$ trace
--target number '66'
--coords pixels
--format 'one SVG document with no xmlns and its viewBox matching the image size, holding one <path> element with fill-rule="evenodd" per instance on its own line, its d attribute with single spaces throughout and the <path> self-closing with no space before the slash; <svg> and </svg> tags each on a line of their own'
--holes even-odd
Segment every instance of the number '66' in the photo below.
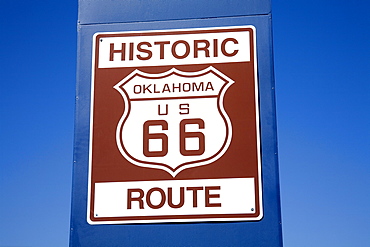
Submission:
<svg viewBox="0 0 370 247">
<path fill-rule="evenodd" d="M 199 129 L 204 129 L 204 121 L 199 118 L 194 118 L 192 119 L 183 119 L 180 123 L 179 140 L 180 138 L 180 153 L 185 156 L 191 156 L 202 155 L 205 150 L 205 135 L 201 132 L 186 132 L 186 125 L 190 124 L 194 124 L 198 125 Z M 168 130 L 168 125 L 167 121 L 163 120 L 149 120 L 144 123 L 143 128 L 143 152 L 146 157 L 162 157 L 167 155 L 168 151 L 168 136 L 164 133 L 149 133 L 149 126 L 161 126 L 163 130 Z M 162 144 L 161 151 L 149 151 L 149 141 L 152 139 L 160 139 Z M 186 147 L 186 138 L 197 138 L 199 142 L 198 148 L 189 150 Z"/>
</svg>

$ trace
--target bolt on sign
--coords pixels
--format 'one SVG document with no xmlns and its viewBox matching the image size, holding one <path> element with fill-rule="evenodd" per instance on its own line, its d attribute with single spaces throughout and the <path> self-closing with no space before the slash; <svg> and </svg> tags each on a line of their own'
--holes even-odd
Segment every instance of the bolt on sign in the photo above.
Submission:
<svg viewBox="0 0 370 247">
<path fill-rule="evenodd" d="M 262 197 L 259 116 L 256 47 L 256 29 L 252 26 L 237 26 L 233 27 L 130 32 L 96 33 L 93 39 L 93 58 L 91 100 L 88 209 L 87 221 L 91 224 L 111 224 L 175 222 L 222 221 L 255 221 L 263 218 Z"/>
</svg>

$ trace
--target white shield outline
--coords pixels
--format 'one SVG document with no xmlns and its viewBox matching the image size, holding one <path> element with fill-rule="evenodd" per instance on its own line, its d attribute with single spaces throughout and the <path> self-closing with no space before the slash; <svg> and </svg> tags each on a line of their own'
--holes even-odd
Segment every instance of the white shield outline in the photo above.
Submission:
<svg viewBox="0 0 370 247">
<path fill-rule="evenodd" d="M 210 66 L 203 70 L 194 72 L 186 72 L 178 70 L 174 68 L 162 73 L 154 74 L 143 72 L 137 69 L 131 73 L 115 85 L 114 88 L 120 93 L 124 100 L 124 112 L 118 123 L 116 131 L 116 143 L 119 150 L 123 157 L 130 162 L 135 165 L 142 167 L 164 170 L 174 177 L 182 171 L 189 168 L 207 165 L 222 157 L 227 150 L 231 142 L 232 136 L 232 125 L 230 119 L 225 110 L 223 102 L 226 91 L 234 82 L 234 81 L 213 67 Z M 209 158 L 203 159 L 197 161 L 185 162 L 173 169 L 167 165 L 162 163 L 151 162 L 143 161 L 131 156 L 131 155 L 124 147 L 124 141 L 121 133 L 124 125 L 130 114 L 131 104 L 128 94 L 123 88 L 124 84 L 136 76 L 140 76 L 153 79 L 165 78 L 171 75 L 176 75 L 180 77 L 195 77 L 207 74 L 211 72 L 225 82 L 217 96 L 217 107 L 226 125 L 226 136 L 223 144 L 220 150 Z"/>
</svg>

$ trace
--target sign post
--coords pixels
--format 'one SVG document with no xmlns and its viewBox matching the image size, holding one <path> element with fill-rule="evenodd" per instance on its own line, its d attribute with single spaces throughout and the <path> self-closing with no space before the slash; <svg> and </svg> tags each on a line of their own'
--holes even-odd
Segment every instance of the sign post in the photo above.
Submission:
<svg viewBox="0 0 370 247">
<path fill-rule="evenodd" d="M 261 16 L 225 17 L 216 13 L 199 13 L 199 18 L 215 15 L 215 19 L 207 20 L 184 17 L 182 21 L 172 19 L 168 16 L 158 16 L 159 20 L 149 20 L 152 16 L 142 16 L 144 23 L 136 23 L 129 19 L 139 16 L 122 17 L 116 13 L 117 23 L 112 24 L 108 17 L 90 15 L 100 6 L 98 0 L 84 10 L 85 2 L 80 0 L 79 49 L 79 65 L 77 91 L 75 154 L 70 246 L 142 246 L 151 245 L 155 242 L 162 246 L 186 245 L 199 246 L 226 245 L 232 241 L 233 245 L 250 244 L 257 246 L 282 246 L 276 143 L 276 132 L 272 64 L 271 42 L 270 12 Z M 231 236 L 222 233 L 232 229 L 240 234 Z M 114 14 L 117 6 L 102 6 Z M 204 239 L 204 233 L 212 234 L 212 240 Z M 191 240 L 185 237 L 191 232 L 195 233 Z M 256 11 L 255 6 L 245 11 Z M 206 4 L 202 1 L 191 5 Z"/>
</svg>

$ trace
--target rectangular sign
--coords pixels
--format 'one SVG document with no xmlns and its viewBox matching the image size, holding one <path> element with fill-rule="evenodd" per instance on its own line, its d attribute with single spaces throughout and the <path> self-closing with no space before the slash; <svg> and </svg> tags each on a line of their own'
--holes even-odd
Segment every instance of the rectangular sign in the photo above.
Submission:
<svg viewBox="0 0 370 247">
<path fill-rule="evenodd" d="M 91 224 L 110 224 L 213 221 L 255 221 L 263 218 L 262 197 L 258 89 L 256 50 L 256 31 L 254 26 L 236 26 L 236 27 L 189 29 L 135 32 L 95 33 L 93 40 L 93 55 L 90 126 L 89 179 L 87 221 Z"/>
</svg>

